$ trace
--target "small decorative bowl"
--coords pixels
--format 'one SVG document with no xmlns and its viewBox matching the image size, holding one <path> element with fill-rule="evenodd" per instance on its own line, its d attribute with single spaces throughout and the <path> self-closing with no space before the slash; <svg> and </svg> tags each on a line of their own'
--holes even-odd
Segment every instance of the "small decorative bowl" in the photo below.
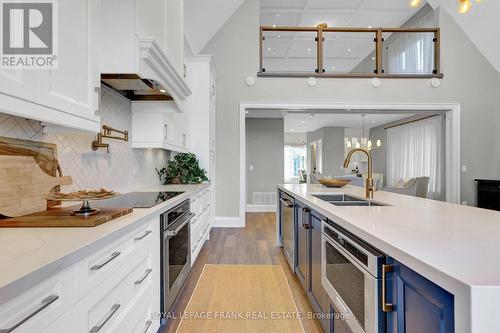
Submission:
<svg viewBox="0 0 500 333">
<path fill-rule="evenodd" d="M 324 178 L 318 180 L 320 184 L 327 187 L 338 188 L 342 187 L 350 183 L 350 180 L 342 179 L 334 179 Z"/>
</svg>

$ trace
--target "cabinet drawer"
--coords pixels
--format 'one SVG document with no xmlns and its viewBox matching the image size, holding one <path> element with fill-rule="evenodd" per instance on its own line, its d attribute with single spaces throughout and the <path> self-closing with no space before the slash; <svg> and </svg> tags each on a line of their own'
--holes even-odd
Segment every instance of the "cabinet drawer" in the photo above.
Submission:
<svg viewBox="0 0 500 333">
<path fill-rule="evenodd" d="M 115 274 L 116 271 L 131 260 L 131 256 L 136 256 L 143 252 L 151 251 L 151 247 L 154 240 L 152 238 L 152 224 L 148 223 L 109 245 L 105 247 L 88 257 L 77 263 L 77 300 L 82 298 L 98 285 L 109 277 Z"/>
<path fill-rule="evenodd" d="M 117 330 L 130 312 L 134 310 L 134 305 L 136 305 L 136 300 L 145 296 L 152 288 L 152 261 L 151 252 L 140 260 L 135 262 L 131 265 L 124 266 L 118 271 L 116 276 L 106 280 L 101 284 L 77 305 L 77 332 L 82 333 L 122 332 Z M 149 297 L 151 301 L 153 297 Z"/>
<path fill-rule="evenodd" d="M 156 332 L 159 326 L 159 319 L 152 319 L 153 307 L 153 288 L 151 285 L 147 291 L 133 302 L 129 308 L 129 310 L 124 319 L 116 329 L 117 332 L 143 333 L 148 332 Z"/>
<path fill-rule="evenodd" d="M 48 327 L 43 333 L 76 333 L 76 312 L 75 308 L 73 308 L 67 312 Z"/>
<path fill-rule="evenodd" d="M 74 265 L 57 274 L 33 288 L 28 290 L 9 302 L 0 307 L 0 332 L 14 328 L 16 333 L 29 332 L 40 332 L 46 329 L 51 324 L 64 314 L 67 310 L 73 306 L 76 300 L 75 293 L 75 267 Z"/>
</svg>

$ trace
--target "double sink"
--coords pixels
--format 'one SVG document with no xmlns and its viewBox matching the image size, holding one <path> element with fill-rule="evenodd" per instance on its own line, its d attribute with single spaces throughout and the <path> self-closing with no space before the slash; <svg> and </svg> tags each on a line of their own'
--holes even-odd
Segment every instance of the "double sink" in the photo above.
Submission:
<svg viewBox="0 0 500 333">
<path fill-rule="evenodd" d="M 366 200 L 352 196 L 347 195 L 340 193 L 336 194 L 321 194 L 311 195 L 317 198 L 328 202 L 336 206 L 387 206 L 387 205 L 371 201 Z"/>
</svg>

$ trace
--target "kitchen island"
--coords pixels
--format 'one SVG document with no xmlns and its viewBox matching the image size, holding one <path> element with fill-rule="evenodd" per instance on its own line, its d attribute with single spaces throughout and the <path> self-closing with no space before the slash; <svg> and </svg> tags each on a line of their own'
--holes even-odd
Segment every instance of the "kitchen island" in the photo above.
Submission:
<svg viewBox="0 0 500 333">
<path fill-rule="evenodd" d="M 454 331 L 462 333 L 498 332 L 500 328 L 500 316 L 498 316 L 498 304 L 500 304 L 500 262 L 497 257 L 500 252 L 500 216 L 498 212 L 407 196 L 381 191 L 375 193 L 373 201 L 381 206 L 337 206 L 315 196 L 329 194 L 344 194 L 364 199 L 364 188 L 350 186 L 336 189 L 310 184 L 287 184 L 278 186 L 278 190 L 283 192 L 325 217 L 391 258 L 403 264 L 448 292 L 452 294 L 454 302 Z M 280 228 L 278 224 L 277 229 L 277 244 L 281 245 Z"/>
</svg>

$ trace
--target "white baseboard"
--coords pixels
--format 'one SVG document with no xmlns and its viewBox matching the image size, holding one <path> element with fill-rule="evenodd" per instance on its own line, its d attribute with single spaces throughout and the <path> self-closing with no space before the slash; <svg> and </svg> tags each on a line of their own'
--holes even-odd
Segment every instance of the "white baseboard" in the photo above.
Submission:
<svg viewBox="0 0 500 333">
<path fill-rule="evenodd" d="M 245 227 L 245 221 L 240 219 L 239 217 L 215 217 L 213 227 L 216 228 L 241 228 Z"/>
<path fill-rule="evenodd" d="M 263 205 L 247 204 L 246 207 L 246 212 L 276 212 L 276 205 Z"/>
</svg>

